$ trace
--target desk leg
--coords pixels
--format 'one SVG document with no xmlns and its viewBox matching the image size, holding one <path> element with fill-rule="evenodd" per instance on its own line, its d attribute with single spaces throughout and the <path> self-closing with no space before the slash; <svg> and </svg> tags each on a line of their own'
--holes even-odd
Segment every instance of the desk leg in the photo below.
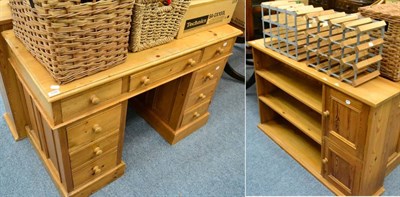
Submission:
<svg viewBox="0 0 400 197">
<path fill-rule="evenodd" d="M 6 44 L 4 39 L 0 34 L 0 70 L 1 74 L 0 79 L 0 89 L 4 105 L 6 110 L 3 116 L 15 140 L 21 140 L 27 136 L 25 129 L 26 124 L 27 126 L 27 117 L 25 112 L 24 107 L 25 106 L 20 103 L 24 103 L 22 90 L 23 90 L 17 79 L 15 72 L 12 68 L 7 59 L 8 56 L 6 48 Z M 13 28 L 11 23 L 6 25 L 0 25 L 0 32 Z"/>
</svg>

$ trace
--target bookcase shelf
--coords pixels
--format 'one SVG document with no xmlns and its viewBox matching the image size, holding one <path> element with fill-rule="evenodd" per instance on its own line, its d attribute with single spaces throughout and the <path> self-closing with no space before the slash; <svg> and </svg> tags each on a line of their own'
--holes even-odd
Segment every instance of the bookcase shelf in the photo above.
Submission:
<svg viewBox="0 0 400 197">
<path fill-rule="evenodd" d="M 258 127 L 267 135 L 273 140 L 284 150 L 307 170 L 315 176 L 320 176 L 321 170 L 321 147 L 316 143 L 306 136 L 300 131 L 293 126 L 289 124 L 282 118 L 278 118 L 264 123 L 259 124 Z"/>
<path fill-rule="evenodd" d="M 318 80 L 313 84 L 309 80 L 304 80 L 299 76 L 284 69 L 273 68 L 273 69 L 266 70 L 264 69 L 256 71 L 256 74 L 273 84 L 287 93 L 300 101 L 312 109 L 321 114 L 322 112 L 322 86 L 320 86 Z"/>
<path fill-rule="evenodd" d="M 315 112 L 308 107 L 303 104 L 282 91 L 278 90 L 268 95 L 263 96 L 259 96 L 259 99 L 264 103 L 270 107 L 276 112 L 303 132 L 312 139 L 320 145 L 322 140 L 321 133 L 321 115 Z"/>
</svg>

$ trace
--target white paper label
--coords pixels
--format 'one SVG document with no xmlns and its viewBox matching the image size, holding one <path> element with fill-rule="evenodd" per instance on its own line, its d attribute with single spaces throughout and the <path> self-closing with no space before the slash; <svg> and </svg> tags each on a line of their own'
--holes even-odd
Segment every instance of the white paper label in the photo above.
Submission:
<svg viewBox="0 0 400 197">
<path fill-rule="evenodd" d="M 328 81 L 327 78 L 323 77 L 322 79 L 326 81 Z"/>
<path fill-rule="evenodd" d="M 348 106 L 349 104 L 350 106 L 351 102 L 350 100 L 346 100 L 345 102 Z"/>
<path fill-rule="evenodd" d="M 56 90 L 54 90 L 48 93 L 48 96 L 51 97 L 52 97 L 59 94 L 60 92 L 58 89 Z"/>
<path fill-rule="evenodd" d="M 368 43 L 369 47 L 373 47 L 375 45 L 371 42 Z"/>
<path fill-rule="evenodd" d="M 218 66 L 217 65 L 216 70 L 219 70 L 220 68 L 220 66 Z"/>
<path fill-rule="evenodd" d="M 226 41 L 223 45 L 223 47 L 226 47 L 228 43 Z"/>
<path fill-rule="evenodd" d="M 58 85 L 52 85 L 51 84 L 50 89 L 56 90 L 60 88 L 60 86 Z"/>
<path fill-rule="evenodd" d="M 335 83 L 334 85 L 338 87 L 340 86 L 339 83 Z"/>
</svg>

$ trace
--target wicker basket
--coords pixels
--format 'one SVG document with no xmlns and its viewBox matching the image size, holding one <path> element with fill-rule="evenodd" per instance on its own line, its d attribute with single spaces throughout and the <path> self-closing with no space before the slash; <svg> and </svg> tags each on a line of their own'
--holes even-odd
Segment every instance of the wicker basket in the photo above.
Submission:
<svg viewBox="0 0 400 197">
<path fill-rule="evenodd" d="M 392 4 L 385 4 L 370 6 L 359 8 L 360 13 L 365 16 L 370 17 L 374 19 L 384 20 L 388 25 L 387 31 L 385 32 L 382 65 L 381 70 L 382 76 L 390 79 L 394 81 L 400 81 L 400 3 L 394 3 Z"/>
<path fill-rule="evenodd" d="M 127 51 L 132 11 L 134 0 L 96 0 L 70 0 L 66 1 L 62 0 L 10 0 L 10 5 L 12 9 L 12 14 L 14 31 L 16 35 L 24 44 L 27 48 L 46 68 L 55 80 L 60 84 L 64 84 L 109 68 L 125 61 L 127 55 Z"/>
<path fill-rule="evenodd" d="M 134 7 L 133 11 L 131 32 L 129 45 L 129 49 L 134 52 L 140 51 L 163 44 L 167 43 L 173 40 L 177 34 L 180 26 L 180 23 L 190 3 L 190 0 L 172 0 L 171 4 L 167 6 L 162 5 L 159 0 L 137 0 Z"/>
</svg>

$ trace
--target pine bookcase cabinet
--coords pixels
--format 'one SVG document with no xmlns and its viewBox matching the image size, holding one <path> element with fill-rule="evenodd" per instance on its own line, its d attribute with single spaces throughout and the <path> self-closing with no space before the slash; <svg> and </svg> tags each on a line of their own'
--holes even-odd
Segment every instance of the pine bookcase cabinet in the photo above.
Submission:
<svg viewBox="0 0 400 197">
<path fill-rule="evenodd" d="M 133 108 L 170 144 L 175 144 L 205 124 L 210 116 L 208 109 L 228 58 L 231 54 L 236 37 L 242 34 L 240 30 L 228 25 L 219 26 L 157 47 L 128 55 L 126 62 L 110 69 L 66 84 L 58 86 L 47 71 L 27 50 L 15 36 L 12 30 L 10 15 L 2 17 L 6 4 L 1 4 L 0 25 L 2 32 L 0 39 L 1 89 L 6 108 L 5 119 L 14 138 L 18 140 L 28 137 L 38 154 L 62 196 L 88 196 L 124 174 L 125 164 L 122 160 L 122 154 L 126 116 L 128 101 L 132 103 Z"/>
<path fill-rule="evenodd" d="M 385 175 L 389 174 L 400 162 L 400 99 L 400 83 L 395 83 L 380 77 L 370 81 L 356 88 L 330 77 L 309 67 L 303 62 L 298 62 L 264 47 L 263 39 L 249 42 L 253 49 L 255 65 L 257 93 L 258 93 L 260 121 L 259 128 L 336 195 L 380 195 L 385 191 L 383 186 Z"/>
</svg>

